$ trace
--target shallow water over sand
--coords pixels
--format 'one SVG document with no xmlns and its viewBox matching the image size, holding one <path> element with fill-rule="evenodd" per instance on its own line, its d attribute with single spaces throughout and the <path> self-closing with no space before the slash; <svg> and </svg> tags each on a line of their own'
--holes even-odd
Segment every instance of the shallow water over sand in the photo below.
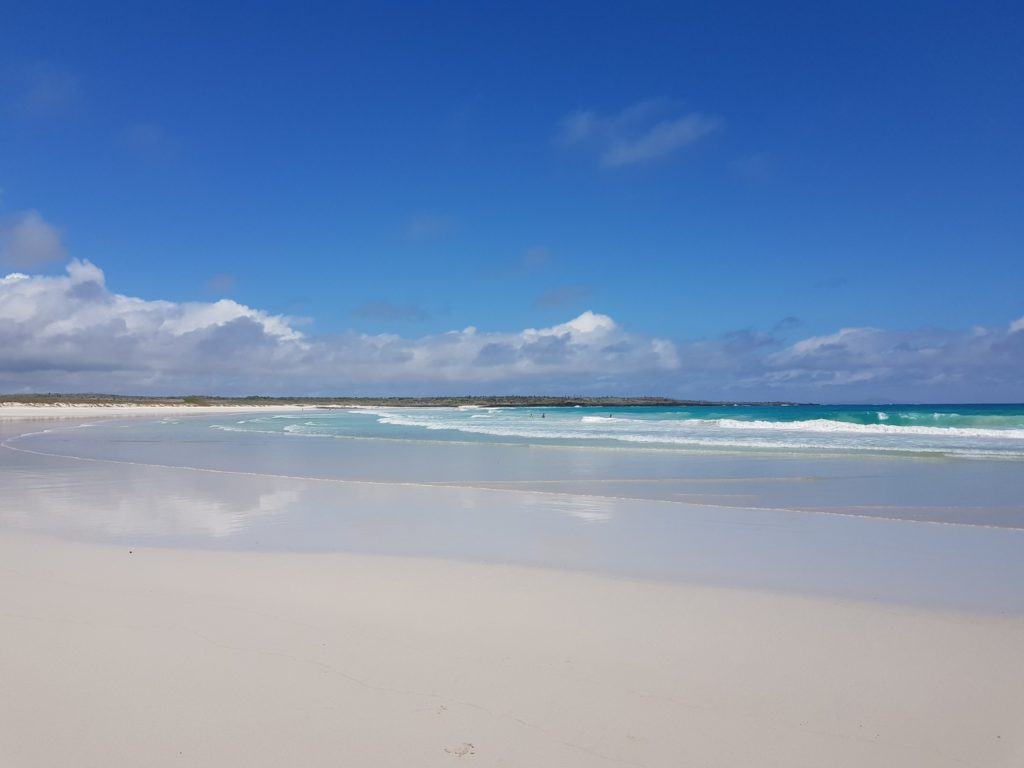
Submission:
<svg viewBox="0 0 1024 768">
<path fill-rule="evenodd" d="M 371 439 L 320 440 L 212 429 L 217 420 L 199 417 L 173 424 L 151 420 L 114 421 L 87 427 L 62 427 L 5 441 L 0 460 L 5 492 L 0 505 L 0 524 L 70 537 L 138 545 L 302 551 L 346 551 L 439 557 L 588 570 L 629 577 L 681 580 L 976 610 L 1024 612 L 1024 479 L 1018 462 L 954 459 L 813 457 L 806 455 L 691 455 L 675 452 L 569 447 L 418 442 Z"/>
</svg>

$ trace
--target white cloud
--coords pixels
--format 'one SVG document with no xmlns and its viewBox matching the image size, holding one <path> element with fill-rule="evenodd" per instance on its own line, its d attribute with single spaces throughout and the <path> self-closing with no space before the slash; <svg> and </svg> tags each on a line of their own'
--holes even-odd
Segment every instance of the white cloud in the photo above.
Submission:
<svg viewBox="0 0 1024 768">
<path fill-rule="evenodd" d="M 588 310 L 569 322 L 539 331 L 528 330 L 524 334 L 551 335 L 558 335 L 567 334 L 579 338 L 604 335 L 615 332 L 618 328 L 613 319 L 605 315 L 596 314 Z"/>
<path fill-rule="evenodd" d="M 1014 332 L 1017 320 L 1006 329 L 973 328 L 961 330 L 931 328 L 898 330 L 864 327 L 843 328 L 833 333 L 801 339 L 787 345 L 771 335 L 745 331 L 680 345 L 682 370 L 678 383 L 691 389 L 739 399 L 788 399 L 856 402 L 905 401 L 1018 401 L 1024 388 L 1024 333 Z"/>
<path fill-rule="evenodd" d="M 614 141 L 602 155 L 602 164 L 612 167 L 643 162 L 667 155 L 678 149 L 693 143 L 716 130 L 721 125 L 717 118 L 696 114 L 692 114 L 680 118 L 659 122 L 640 135 L 629 138 L 621 138 Z"/>
<path fill-rule="evenodd" d="M 108 291 L 102 271 L 90 262 L 71 261 L 63 277 L 11 275 L 0 281 L 0 390 L 183 392 L 287 392 L 444 391 L 448 389 L 567 386 L 616 386 L 645 373 L 670 371 L 679 363 L 672 342 L 627 333 L 609 317 L 587 311 L 564 324 L 514 332 L 481 332 L 474 328 L 417 338 L 351 332 L 329 337 L 309 337 L 297 331 L 291 318 L 266 313 L 229 300 L 183 303 L 145 300 Z"/>
<path fill-rule="evenodd" d="M 596 152 L 603 166 L 611 168 L 643 163 L 667 156 L 717 131 L 723 123 L 717 116 L 693 112 L 686 114 L 672 114 L 666 104 L 656 101 L 645 101 L 634 105 L 616 114 L 602 116 L 592 111 L 578 111 L 567 116 L 562 122 L 559 135 L 560 142 L 569 146 L 582 146 Z"/>
<path fill-rule="evenodd" d="M 1000 328 L 894 330 L 853 326 L 787 343 L 771 333 L 743 330 L 708 339 L 677 341 L 631 333 L 607 315 L 587 311 L 559 325 L 501 332 L 471 328 L 418 337 L 350 332 L 329 336 L 300 333 L 295 319 L 269 313 L 229 300 L 181 303 L 125 296 L 108 290 L 103 272 L 90 262 L 72 260 L 63 276 L 41 276 L 12 273 L 0 280 L 0 391 L 104 391 L 144 393 L 206 393 L 373 394 L 498 392 L 662 394 L 681 397 L 831 401 L 1018 401 L 1024 389 L 1024 316 Z"/>
<path fill-rule="evenodd" d="M 27 211 L 7 217 L 0 222 L 0 265 L 18 268 L 31 268 L 64 258 L 67 254 L 62 244 L 59 231 L 47 222 L 35 211 Z"/>
</svg>

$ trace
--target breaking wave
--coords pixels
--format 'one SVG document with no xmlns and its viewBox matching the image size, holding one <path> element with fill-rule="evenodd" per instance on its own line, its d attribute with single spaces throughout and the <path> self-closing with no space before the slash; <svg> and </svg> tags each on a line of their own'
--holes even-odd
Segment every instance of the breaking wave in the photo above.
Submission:
<svg viewBox="0 0 1024 768">
<path fill-rule="evenodd" d="M 664 448 L 741 450 L 750 449 L 905 452 L 1024 458 L 1024 408 L 971 406 L 933 410 L 922 407 L 891 408 L 803 406 L 783 407 L 745 407 L 634 409 L 594 409 L 587 413 L 574 408 L 377 408 L 256 418 L 218 428 L 249 431 L 264 431 L 314 437 L 369 437 L 411 440 L 462 440 L 572 445 L 643 446 Z"/>
</svg>

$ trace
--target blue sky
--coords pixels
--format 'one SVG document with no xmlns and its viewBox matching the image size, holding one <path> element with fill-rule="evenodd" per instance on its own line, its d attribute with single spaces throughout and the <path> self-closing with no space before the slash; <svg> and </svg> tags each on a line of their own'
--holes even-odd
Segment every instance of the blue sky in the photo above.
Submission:
<svg viewBox="0 0 1024 768">
<path fill-rule="evenodd" d="M 283 316 L 335 369 L 286 357 L 302 375 L 290 380 L 266 360 L 216 375 L 172 344 L 185 363 L 137 361 L 133 337 L 97 370 L 61 358 L 54 330 L 37 315 L 10 314 L 30 355 L 0 357 L 0 389 L 55 389 L 74 385 L 143 391 L 183 386 L 229 391 L 536 391 L 567 387 L 700 396 L 835 399 L 1021 399 L 1024 371 L 1015 324 L 1024 314 L 1024 99 L 1023 11 L 1018 3 L 804 3 L 626 4 L 336 3 L 317 5 L 40 3 L 7 6 L 0 29 L 0 269 L 59 281 L 72 257 L 102 269 L 104 294 L 191 307 L 228 299 L 243 310 L 213 312 L 210 334 L 241 318 Z M 344 338 L 398 339 L 404 356 L 466 327 L 522 340 L 524 330 L 562 328 L 563 352 L 497 370 L 476 344 L 452 367 L 430 355 L 430 369 L 368 367 L 361 379 L 343 372 L 370 362 Z M 587 312 L 612 318 L 618 338 L 581 340 L 562 326 Z M 797 369 L 779 367 L 811 338 L 828 353 Z M 643 367 L 652 342 L 672 344 L 676 357 Z M 67 313 L 83 334 L 97 312 L 80 307 Z M 982 329 L 987 348 L 954 354 Z"/>
</svg>

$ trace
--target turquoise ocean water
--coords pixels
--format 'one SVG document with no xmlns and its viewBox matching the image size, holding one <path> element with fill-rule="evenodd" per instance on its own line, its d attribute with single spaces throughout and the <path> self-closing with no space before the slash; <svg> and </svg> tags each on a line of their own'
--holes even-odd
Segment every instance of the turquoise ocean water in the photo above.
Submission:
<svg viewBox="0 0 1024 768">
<path fill-rule="evenodd" d="M 858 453 L 933 454 L 993 458 L 1024 459 L 1024 405 L 799 405 L 789 406 L 657 407 L 600 408 L 486 408 L 478 407 L 324 410 L 220 420 L 216 428 L 232 431 L 253 431 L 309 437 L 375 438 L 445 442 L 521 443 L 718 452 L 778 451 Z"/>
</svg>

